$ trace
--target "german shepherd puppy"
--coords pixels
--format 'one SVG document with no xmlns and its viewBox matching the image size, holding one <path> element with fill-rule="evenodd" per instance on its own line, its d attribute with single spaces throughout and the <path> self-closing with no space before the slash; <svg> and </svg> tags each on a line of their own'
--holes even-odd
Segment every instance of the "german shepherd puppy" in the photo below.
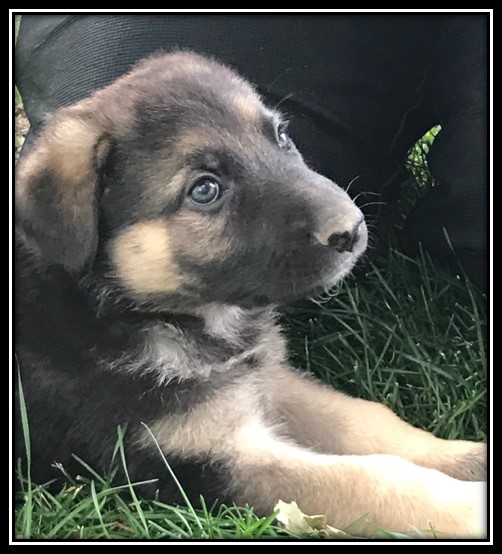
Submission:
<svg viewBox="0 0 502 554">
<path fill-rule="evenodd" d="M 481 537 L 485 535 L 485 444 L 442 440 L 405 423 L 382 405 L 346 396 L 289 367 L 274 307 L 328 289 L 348 273 L 367 245 L 367 231 L 362 214 L 342 189 L 308 168 L 287 133 L 287 125 L 277 111 L 266 108 L 253 88 L 229 68 L 188 51 L 153 56 L 135 66 L 131 72 L 89 98 L 56 112 L 49 120 L 34 147 L 20 162 L 16 184 L 17 282 L 17 356 L 31 428 L 32 477 L 39 482 L 54 477 L 54 461 L 77 473 L 73 453 L 101 471 L 109 466 L 120 426 L 126 426 L 125 449 L 131 480 L 157 479 L 149 491 L 170 503 L 182 500 L 152 438 L 152 433 L 192 502 L 204 495 L 207 502 L 248 503 L 260 514 L 270 514 L 278 500 L 294 501 L 308 514 L 325 514 L 331 524 L 343 528 L 354 522 L 352 533 L 370 536 L 377 528 L 412 533 L 433 528 L 438 537 Z M 22 456 L 23 442 L 20 437 L 17 448 Z"/>
</svg>

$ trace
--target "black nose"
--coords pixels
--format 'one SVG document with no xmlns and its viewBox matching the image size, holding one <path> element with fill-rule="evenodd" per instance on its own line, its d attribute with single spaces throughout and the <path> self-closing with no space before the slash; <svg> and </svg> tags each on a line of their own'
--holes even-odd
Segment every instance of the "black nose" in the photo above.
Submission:
<svg viewBox="0 0 502 554">
<path fill-rule="evenodd" d="M 339 252 L 352 252 L 355 245 L 358 241 L 361 235 L 361 231 L 364 218 L 362 218 L 355 224 L 351 231 L 346 231 L 342 233 L 335 233 L 331 234 L 328 238 L 328 245 L 334 248 Z"/>
</svg>

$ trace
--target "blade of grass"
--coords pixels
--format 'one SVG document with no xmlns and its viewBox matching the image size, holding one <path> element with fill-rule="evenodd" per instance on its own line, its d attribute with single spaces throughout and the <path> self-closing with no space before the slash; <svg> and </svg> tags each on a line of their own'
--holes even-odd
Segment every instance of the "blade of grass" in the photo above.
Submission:
<svg viewBox="0 0 502 554">
<path fill-rule="evenodd" d="M 27 486 L 23 511 L 24 516 L 23 533 L 23 538 L 31 538 L 33 506 L 33 496 L 31 476 L 31 446 L 28 416 L 23 387 L 22 384 L 19 362 L 16 355 L 16 363 L 18 374 L 18 385 L 19 403 L 21 418 L 21 423 L 26 456 L 26 461 L 27 465 L 26 472 L 26 482 Z"/>
<path fill-rule="evenodd" d="M 110 535 L 104 523 L 98 499 L 96 493 L 94 481 L 91 481 L 91 494 L 95 509 L 96 512 L 98 517 L 104 534 L 106 538 L 110 538 Z"/>
<path fill-rule="evenodd" d="M 146 537 L 150 539 L 148 526 L 139 500 L 130 479 L 125 457 L 124 441 L 124 437 L 125 431 L 119 426 L 117 430 L 118 438 L 117 442 L 118 444 L 118 450 L 122 464 L 123 469 L 126 476 L 127 481 L 129 490 L 139 517 L 142 523 Z"/>
<path fill-rule="evenodd" d="M 153 434 L 148 426 L 143 422 L 142 424 L 145 428 L 152 438 L 161 456 L 163 461 L 167 468 L 172 478 L 176 484 L 188 508 L 194 517 L 201 531 L 203 530 L 201 525 L 196 515 L 195 511 L 186 494 L 184 490 L 169 464 L 156 438 Z"/>
</svg>

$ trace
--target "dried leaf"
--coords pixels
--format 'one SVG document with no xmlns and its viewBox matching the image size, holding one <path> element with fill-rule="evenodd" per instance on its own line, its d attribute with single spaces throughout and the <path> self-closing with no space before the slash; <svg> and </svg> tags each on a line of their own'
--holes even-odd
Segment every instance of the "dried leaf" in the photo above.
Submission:
<svg viewBox="0 0 502 554">
<path fill-rule="evenodd" d="M 343 531 L 331 526 L 326 523 L 326 517 L 323 515 L 306 515 L 300 510 L 296 502 L 286 503 L 280 499 L 274 509 L 279 512 L 276 517 L 277 521 L 288 531 L 296 535 L 311 535 L 322 536 L 326 538 L 351 538 L 348 534 Z"/>
</svg>

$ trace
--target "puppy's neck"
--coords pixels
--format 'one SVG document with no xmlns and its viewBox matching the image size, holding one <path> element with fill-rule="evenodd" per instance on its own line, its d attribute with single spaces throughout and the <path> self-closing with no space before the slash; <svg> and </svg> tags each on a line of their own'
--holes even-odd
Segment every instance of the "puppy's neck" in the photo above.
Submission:
<svg viewBox="0 0 502 554">
<path fill-rule="evenodd" d="M 210 303 L 195 310 L 194 313 L 202 319 L 204 323 L 204 331 L 208 336 L 221 340 L 232 345 L 239 346 L 243 341 L 243 335 L 246 335 L 250 324 L 256 324 L 261 320 L 262 323 L 268 323 L 273 321 L 274 315 L 274 311 L 273 307 L 250 309 L 246 309 L 233 305 L 218 303 Z"/>
<path fill-rule="evenodd" d="M 229 378 L 243 372 L 255 371 L 273 364 L 283 363 L 286 355 L 285 344 L 275 320 L 274 308 L 265 308 L 246 310 L 235 306 L 211 304 L 197 309 L 198 315 L 182 315 L 178 317 L 172 314 L 165 318 L 160 317 L 146 320 L 140 325 L 140 345 L 138 350 L 120 361 L 120 366 L 133 373 L 154 373 L 159 384 L 168 384 L 173 381 L 216 379 L 221 381 L 223 375 L 228 374 Z"/>
</svg>

